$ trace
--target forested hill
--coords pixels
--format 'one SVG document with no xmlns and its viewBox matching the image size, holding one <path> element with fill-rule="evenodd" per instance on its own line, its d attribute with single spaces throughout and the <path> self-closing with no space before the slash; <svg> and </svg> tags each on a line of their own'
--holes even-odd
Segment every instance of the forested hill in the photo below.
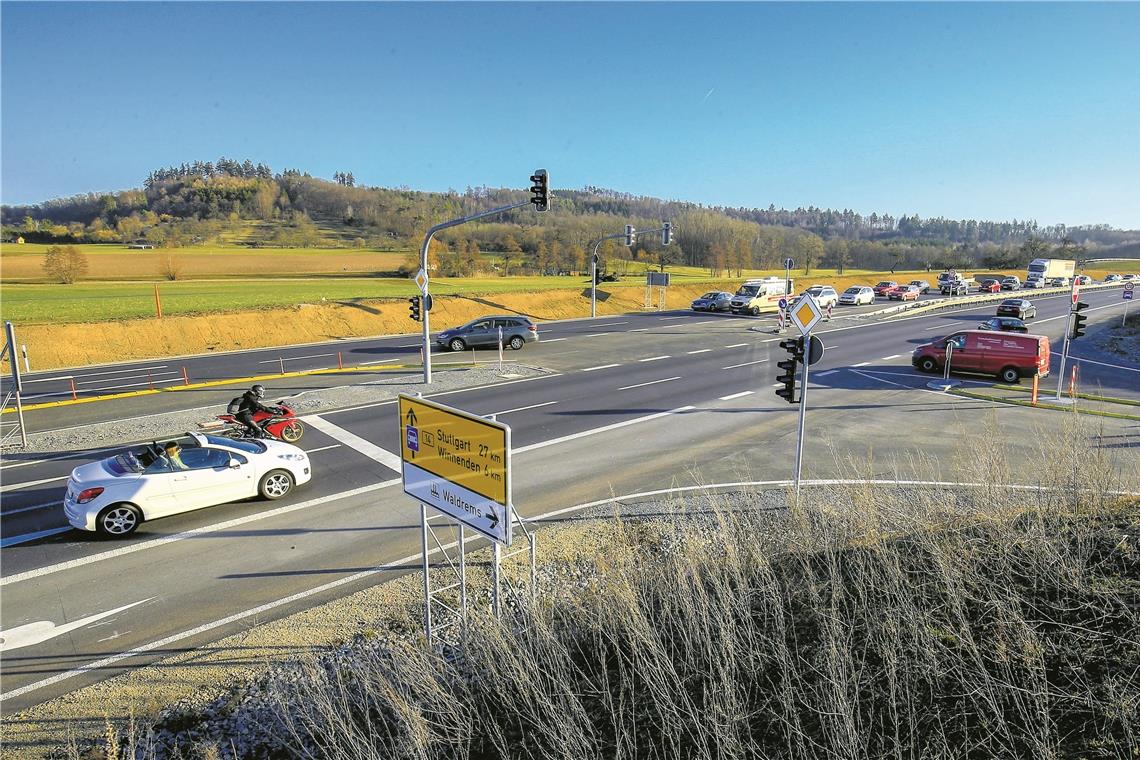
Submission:
<svg viewBox="0 0 1140 760">
<path fill-rule="evenodd" d="M 543 215 L 524 209 L 489 222 L 446 230 L 439 238 L 451 251 L 481 250 L 517 253 L 540 270 L 574 268 L 586 248 L 603 235 L 621 231 L 627 223 L 642 229 L 658 228 L 662 220 L 672 220 L 677 228 L 676 245 L 663 249 L 657 236 L 643 236 L 634 251 L 638 257 L 724 269 L 773 265 L 788 254 L 807 265 L 887 267 L 913 265 L 1019 265 L 1029 258 L 1054 253 L 1076 257 L 1137 250 L 1140 232 L 1116 230 L 1105 225 L 1040 227 L 1033 221 L 960 220 L 827 209 L 728 208 L 639 196 L 593 187 L 572 190 L 558 187 L 554 176 L 552 209 Z M 331 182 L 291 168 L 275 174 L 267 165 L 223 159 L 152 170 L 140 189 L 56 199 L 32 206 L 5 206 L 1 208 L 4 240 L 22 237 L 28 242 L 145 242 L 162 246 L 234 244 L 263 247 L 350 246 L 388 250 L 416 249 L 427 227 L 440 221 L 527 199 L 528 190 L 469 188 L 462 192 L 432 193 L 407 189 L 357 186 L 352 172 L 336 172 Z M 607 243 L 607 254 L 620 252 Z"/>
</svg>

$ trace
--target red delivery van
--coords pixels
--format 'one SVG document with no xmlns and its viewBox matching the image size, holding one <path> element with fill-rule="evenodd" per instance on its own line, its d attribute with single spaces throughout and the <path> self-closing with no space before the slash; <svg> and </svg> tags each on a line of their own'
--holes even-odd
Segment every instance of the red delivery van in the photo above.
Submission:
<svg viewBox="0 0 1140 760">
<path fill-rule="evenodd" d="M 926 373 L 944 370 L 947 344 L 952 344 L 950 372 L 976 373 L 996 376 L 1005 383 L 1017 383 L 1021 377 L 1048 376 L 1050 356 L 1049 340 L 1046 336 L 975 330 L 968 330 L 955 333 L 916 348 L 912 355 L 912 365 Z"/>
</svg>

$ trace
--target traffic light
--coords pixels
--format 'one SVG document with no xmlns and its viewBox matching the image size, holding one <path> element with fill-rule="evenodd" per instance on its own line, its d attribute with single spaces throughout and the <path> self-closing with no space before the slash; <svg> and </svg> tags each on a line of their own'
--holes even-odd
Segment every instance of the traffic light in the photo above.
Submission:
<svg viewBox="0 0 1140 760">
<path fill-rule="evenodd" d="M 549 209 L 548 176 L 546 169 L 538 169 L 530 178 L 532 185 L 530 190 L 532 194 L 531 202 L 535 207 L 535 211 L 544 212 Z"/>
<path fill-rule="evenodd" d="M 783 372 L 776 377 L 777 383 L 782 383 L 784 387 L 776 388 L 776 395 L 784 399 L 789 403 L 797 403 L 796 392 L 796 377 L 798 365 L 804 359 L 804 349 L 802 339 L 798 338 L 779 342 L 779 347 L 789 352 L 789 359 L 777 362 L 777 368 Z"/>
<path fill-rule="evenodd" d="M 669 222 L 663 222 L 662 239 L 663 245 L 669 245 L 672 243 L 673 235 L 672 224 Z"/>
<path fill-rule="evenodd" d="M 625 245 L 630 248 L 634 245 L 636 238 L 636 229 L 631 225 L 625 225 Z"/>
<path fill-rule="evenodd" d="M 420 321 L 421 317 L 421 300 L 420 296 L 415 296 L 408 299 L 410 305 L 409 309 L 411 318 L 416 321 Z"/>
<path fill-rule="evenodd" d="M 1087 316 L 1079 313 L 1081 311 L 1088 308 L 1088 303 L 1078 301 L 1073 305 L 1072 314 L 1072 322 L 1070 334 L 1070 339 L 1075 339 L 1081 336 L 1085 333 L 1085 328 L 1084 324 L 1087 320 Z"/>
</svg>

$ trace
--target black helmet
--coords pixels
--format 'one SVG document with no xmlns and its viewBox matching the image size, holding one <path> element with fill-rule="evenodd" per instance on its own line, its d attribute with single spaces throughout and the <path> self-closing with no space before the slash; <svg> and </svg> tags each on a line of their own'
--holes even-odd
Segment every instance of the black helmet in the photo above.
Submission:
<svg viewBox="0 0 1140 760">
<path fill-rule="evenodd" d="M 252 385 L 251 391 L 256 398 L 263 398 L 265 395 L 265 390 L 263 385 L 259 384 Z"/>
</svg>

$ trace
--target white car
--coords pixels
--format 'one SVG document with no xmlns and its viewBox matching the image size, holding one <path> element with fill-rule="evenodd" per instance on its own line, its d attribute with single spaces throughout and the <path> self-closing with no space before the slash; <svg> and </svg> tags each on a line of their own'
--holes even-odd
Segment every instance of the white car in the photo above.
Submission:
<svg viewBox="0 0 1140 760">
<path fill-rule="evenodd" d="M 67 519 L 74 528 L 114 536 L 127 536 L 145 521 L 257 496 L 270 500 L 278 499 L 311 479 L 311 466 L 306 452 L 294 445 L 274 440 L 239 440 L 190 432 L 191 443 L 183 443 L 173 463 L 164 446 L 157 443 L 142 445 L 110 458 L 76 467 L 69 478 L 64 503 Z"/>
<path fill-rule="evenodd" d="M 845 290 L 843 294 L 839 296 L 839 303 L 845 305 L 852 305 L 871 304 L 875 303 L 875 295 L 873 289 L 868 286 L 853 286 Z"/>
<path fill-rule="evenodd" d="M 811 295 L 819 306 L 826 309 L 829 305 L 834 306 L 838 304 L 839 300 L 839 296 L 832 286 L 820 285 L 813 285 L 804 292 Z"/>
</svg>

